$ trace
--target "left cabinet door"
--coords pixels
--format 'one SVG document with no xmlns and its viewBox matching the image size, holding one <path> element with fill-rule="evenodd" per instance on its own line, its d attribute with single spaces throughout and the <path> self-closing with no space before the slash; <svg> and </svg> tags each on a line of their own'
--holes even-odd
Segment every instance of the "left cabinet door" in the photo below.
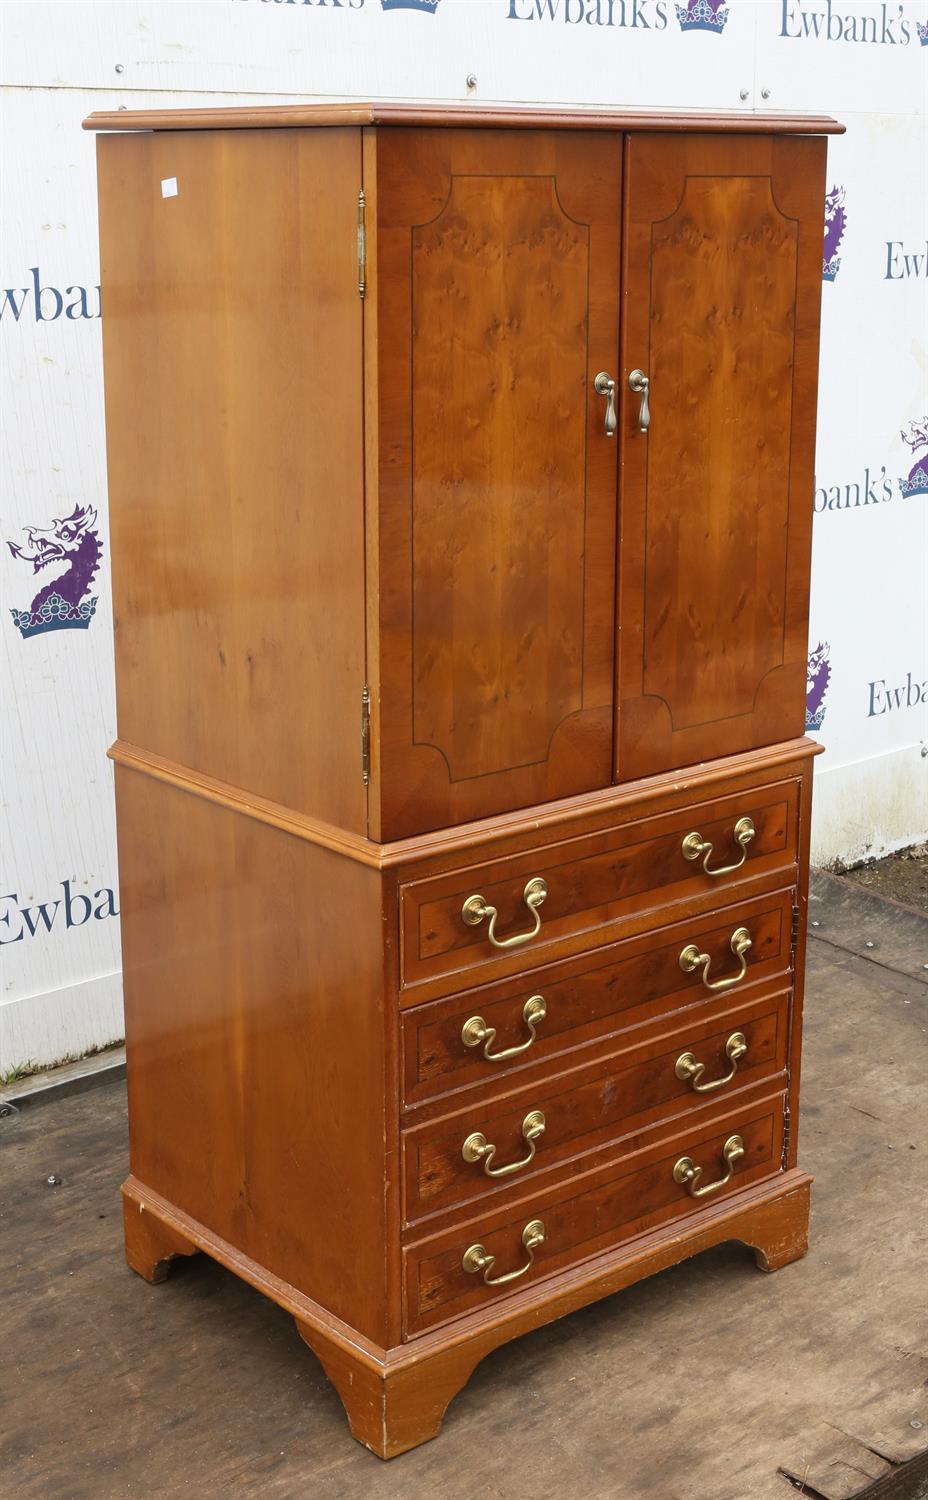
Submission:
<svg viewBox="0 0 928 1500">
<path fill-rule="evenodd" d="M 374 712 L 372 836 L 390 840 L 605 786 L 611 783 L 617 440 L 607 433 L 607 398 L 594 390 L 598 373 L 617 379 L 621 154 L 619 136 L 573 132 L 381 129 L 366 142 L 371 262 L 365 333 L 368 356 L 368 502 L 372 539 L 370 575 Z"/>
</svg>

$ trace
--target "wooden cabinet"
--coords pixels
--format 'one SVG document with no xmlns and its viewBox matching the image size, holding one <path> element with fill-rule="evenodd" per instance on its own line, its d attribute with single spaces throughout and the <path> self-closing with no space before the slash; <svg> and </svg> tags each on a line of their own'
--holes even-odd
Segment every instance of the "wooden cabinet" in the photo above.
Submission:
<svg viewBox="0 0 928 1500">
<path fill-rule="evenodd" d="M 803 737 L 821 237 L 827 120 L 358 104 L 97 115 L 105 364 L 119 727 L 116 760 L 132 1168 L 124 1188 L 128 1263 L 157 1281 L 175 1256 L 203 1249 L 289 1310 L 342 1395 L 355 1436 L 386 1458 L 426 1440 L 479 1359 L 502 1342 L 724 1239 L 743 1239 L 772 1270 L 805 1250 L 810 1178 L 796 1165 L 812 743 Z"/>
</svg>

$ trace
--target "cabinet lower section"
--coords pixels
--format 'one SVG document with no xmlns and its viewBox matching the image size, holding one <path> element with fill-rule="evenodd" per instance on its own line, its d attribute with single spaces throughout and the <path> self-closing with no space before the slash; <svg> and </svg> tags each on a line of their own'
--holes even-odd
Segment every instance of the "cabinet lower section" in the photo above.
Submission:
<svg viewBox="0 0 928 1500">
<path fill-rule="evenodd" d="M 393 846 L 346 840 L 139 752 L 116 756 L 132 1173 L 125 1187 L 127 1260 L 147 1280 L 162 1279 L 173 1256 L 204 1250 L 289 1310 L 340 1392 L 355 1436 L 385 1458 L 435 1435 L 446 1405 L 484 1354 L 504 1341 L 727 1238 L 743 1239 L 772 1270 L 806 1249 L 809 1180 L 796 1163 L 811 744 L 803 741 L 577 800 Z M 549 893 L 534 922 L 513 919 L 528 872 L 543 870 Z M 508 920 L 494 943 L 489 915 L 472 924 L 464 905 L 474 893 Z M 441 950 L 434 971 L 411 960 Z"/>
<path fill-rule="evenodd" d="M 811 1177 L 797 1169 L 743 1187 L 715 1203 L 638 1234 L 551 1275 L 497 1305 L 482 1307 L 411 1343 L 389 1349 L 376 1346 L 308 1298 L 130 1177 L 123 1186 L 127 1259 L 131 1268 L 150 1282 L 164 1280 L 173 1258 L 203 1251 L 294 1315 L 299 1334 L 315 1353 L 343 1402 L 352 1434 L 380 1458 L 392 1458 L 437 1436 L 448 1404 L 465 1384 L 481 1359 L 506 1342 L 724 1241 L 739 1240 L 753 1250 L 759 1269 L 773 1272 L 801 1257 L 807 1250 Z"/>
</svg>

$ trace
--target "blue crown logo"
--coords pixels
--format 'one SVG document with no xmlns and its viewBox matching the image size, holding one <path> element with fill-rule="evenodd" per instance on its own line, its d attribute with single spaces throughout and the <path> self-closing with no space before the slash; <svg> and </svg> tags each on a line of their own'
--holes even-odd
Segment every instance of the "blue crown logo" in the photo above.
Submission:
<svg viewBox="0 0 928 1500">
<path fill-rule="evenodd" d="M 97 597 L 85 598 L 78 604 L 70 604 L 56 591 L 36 609 L 20 611 L 14 608 L 10 610 L 14 623 L 24 639 L 50 631 L 65 629 L 87 629 L 94 615 L 98 601 Z"/>
<path fill-rule="evenodd" d="M 920 450 L 928 449 L 928 414 L 919 421 L 910 421 L 902 431 L 900 435 L 904 444 L 912 450 L 915 461 L 907 476 L 899 478 L 900 491 L 903 498 L 928 493 L 928 457 L 918 457 Z"/>
<path fill-rule="evenodd" d="M 723 4 L 723 0 L 689 0 L 689 4 L 675 4 L 675 11 L 682 32 L 705 31 L 719 34 L 723 31 L 729 16 L 729 7 Z"/>
<path fill-rule="evenodd" d="M 434 15 L 440 0 L 382 0 L 383 11 L 408 10 L 421 12 Z"/>
<path fill-rule="evenodd" d="M 911 496 L 924 494 L 928 495 L 928 472 L 924 465 L 918 465 L 908 477 L 899 479 L 901 494 L 904 499 Z"/>
<path fill-rule="evenodd" d="M 916 28 L 919 39 L 922 46 L 928 45 L 928 22 L 924 23 L 916 21 Z"/>
</svg>

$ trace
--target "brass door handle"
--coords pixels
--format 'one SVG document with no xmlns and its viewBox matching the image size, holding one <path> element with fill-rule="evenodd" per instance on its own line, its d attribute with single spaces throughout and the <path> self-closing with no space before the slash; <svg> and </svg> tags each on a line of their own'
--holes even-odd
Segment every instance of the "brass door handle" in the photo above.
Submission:
<svg viewBox="0 0 928 1500">
<path fill-rule="evenodd" d="M 691 1051 L 686 1051 L 678 1057 L 675 1066 L 675 1076 L 682 1081 L 689 1081 L 694 1092 L 707 1093 L 723 1087 L 735 1077 L 739 1061 L 747 1054 L 748 1048 L 745 1036 L 740 1032 L 735 1032 L 728 1039 L 725 1045 L 725 1052 L 731 1063 L 729 1071 L 717 1079 L 707 1082 L 701 1081 L 707 1065 L 699 1062 Z"/>
<path fill-rule="evenodd" d="M 752 819 L 746 816 L 739 819 L 734 826 L 733 835 L 735 843 L 741 847 L 740 857 L 736 862 L 717 868 L 709 868 L 708 862 L 713 852 L 713 842 L 703 839 L 698 832 L 691 832 L 685 836 L 682 842 L 682 852 L 685 859 L 692 861 L 702 857 L 702 866 L 705 873 L 714 878 L 735 872 L 744 864 L 747 856 L 747 846 L 755 837 L 755 825 Z"/>
<path fill-rule="evenodd" d="M 708 954 L 700 951 L 696 944 L 689 944 L 680 952 L 679 963 L 684 973 L 692 973 L 698 968 L 702 969 L 701 980 L 707 991 L 715 992 L 729 989 L 739 984 L 745 977 L 747 970 L 747 955 L 752 946 L 752 941 L 748 928 L 740 927 L 735 930 L 730 940 L 731 950 L 740 963 L 740 969 L 737 974 L 712 981 L 708 977 L 712 957 Z"/>
<path fill-rule="evenodd" d="M 488 938 L 491 944 L 498 949 L 509 949 L 525 944 L 538 935 L 542 924 L 539 909 L 545 900 L 548 890 L 546 881 L 540 877 L 534 877 L 527 882 L 523 894 L 525 904 L 534 917 L 534 927 L 527 932 L 518 933 L 504 939 L 497 938 L 495 932 L 498 910 L 484 901 L 482 895 L 474 894 L 467 898 L 462 909 L 463 920 L 468 925 L 479 925 L 484 919 L 489 918 Z"/>
<path fill-rule="evenodd" d="M 629 389 L 634 393 L 639 394 L 641 398 L 639 410 L 639 430 L 643 433 L 647 433 L 650 423 L 649 389 L 650 391 L 649 377 L 638 368 L 629 373 L 628 382 Z"/>
<path fill-rule="evenodd" d="M 522 1120 L 521 1133 L 529 1149 L 527 1155 L 507 1165 L 493 1168 L 492 1164 L 497 1151 L 496 1145 L 488 1142 L 484 1134 L 480 1132 L 471 1133 L 463 1143 L 462 1156 L 467 1163 L 477 1163 L 482 1161 L 484 1174 L 491 1178 L 498 1179 L 512 1175 L 530 1164 L 535 1156 L 537 1142 L 545 1131 L 546 1121 L 544 1113 L 540 1110 L 533 1110 Z"/>
<path fill-rule="evenodd" d="M 616 388 L 615 381 L 605 372 L 601 372 L 595 377 L 594 388 L 600 396 L 606 396 L 607 400 L 604 423 L 606 436 L 611 437 L 615 435 L 617 424 L 615 404 L 615 394 Z"/>
<path fill-rule="evenodd" d="M 713 1182 L 701 1187 L 698 1185 L 704 1168 L 695 1165 L 690 1156 L 682 1156 L 675 1164 L 673 1170 L 673 1181 L 681 1186 L 685 1186 L 690 1196 L 696 1199 L 703 1198 L 725 1186 L 731 1179 L 737 1162 L 746 1154 L 742 1138 L 737 1134 L 727 1138 L 722 1150 L 722 1156 L 727 1168 L 725 1175 Z"/>
<path fill-rule="evenodd" d="M 496 1028 L 487 1025 L 480 1015 L 469 1018 L 462 1028 L 461 1037 L 463 1044 L 470 1049 L 483 1043 L 483 1057 L 491 1062 L 505 1061 L 526 1052 L 536 1040 L 536 1028 L 546 1016 L 546 1002 L 541 995 L 535 994 L 526 1001 L 521 1014 L 530 1034 L 527 1041 L 494 1054 L 489 1049 L 497 1034 Z"/>
<path fill-rule="evenodd" d="M 496 1257 L 488 1253 L 482 1244 L 476 1242 L 466 1250 L 462 1259 L 462 1269 L 469 1274 L 481 1274 L 485 1284 L 489 1286 L 498 1286 L 518 1279 L 527 1273 L 534 1264 L 534 1250 L 544 1242 L 545 1236 L 544 1226 L 542 1220 L 533 1220 L 526 1224 L 522 1232 L 521 1239 L 528 1256 L 526 1263 L 515 1270 L 492 1278 L 489 1274 L 495 1263 Z"/>
</svg>

